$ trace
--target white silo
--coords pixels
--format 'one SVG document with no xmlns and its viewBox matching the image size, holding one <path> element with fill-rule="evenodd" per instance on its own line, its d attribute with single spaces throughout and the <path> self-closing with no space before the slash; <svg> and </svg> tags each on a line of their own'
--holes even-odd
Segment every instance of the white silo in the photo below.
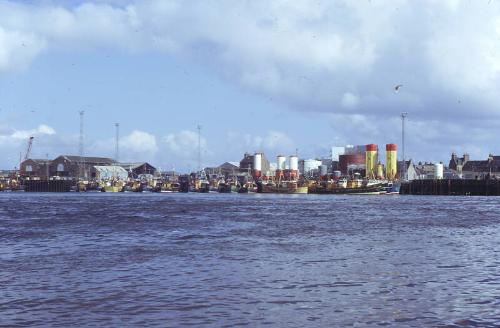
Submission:
<svg viewBox="0 0 500 328">
<path fill-rule="evenodd" d="M 282 155 L 278 155 L 277 158 L 277 162 L 276 177 L 282 177 L 284 173 L 284 171 L 286 167 L 286 157 Z"/>
<path fill-rule="evenodd" d="M 262 158 L 263 154 L 261 153 L 256 153 L 254 154 L 253 169 L 253 174 L 254 178 L 258 178 L 261 177 L 262 173 Z"/>
<path fill-rule="evenodd" d="M 442 163 L 438 163 L 436 164 L 435 165 L 435 179 L 443 179 L 444 175 L 444 167 Z"/>
<path fill-rule="evenodd" d="M 289 157 L 290 165 L 290 177 L 293 179 L 297 179 L 299 174 L 298 167 L 298 156 L 294 155 L 292 155 Z"/>
</svg>

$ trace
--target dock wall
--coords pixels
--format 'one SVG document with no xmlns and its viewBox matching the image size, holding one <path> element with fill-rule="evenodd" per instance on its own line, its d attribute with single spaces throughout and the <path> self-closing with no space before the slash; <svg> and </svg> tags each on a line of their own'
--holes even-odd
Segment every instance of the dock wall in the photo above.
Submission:
<svg viewBox="0 0 500 328">
<path fill-rule="evenodd" d="M 69 192 L 71 188 L 74 183 L 73 181 L 65 180 L 29 180 L 24 182 L 24 188 L 25 192 Z"/>
<path fill-rule="evenodd" d="M 454 179 L 444 179 L 442 180 L 415 180 L 401 184 L 400 194 L 405 195 L 460 195 L 483 196 L 500 196 L 500 180 L 476 180 Z"/>
</svg>

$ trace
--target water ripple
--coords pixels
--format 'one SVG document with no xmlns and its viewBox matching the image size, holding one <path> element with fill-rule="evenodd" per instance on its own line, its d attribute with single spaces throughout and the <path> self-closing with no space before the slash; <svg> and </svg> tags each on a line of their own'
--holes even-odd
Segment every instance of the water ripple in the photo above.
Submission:
<svg viewBox="0 0 500 328">
<path fill-rule="evenodd" d="M 0 194 L 0 286 L 0 327 L 49 326 L 57 327 L 80 326 L 267 326 L 300 327 L 306 326 L 493 327 L 500 325 L 500 261 L 498 199 L 479 197 L 387 197 L 287 195 L 107 194 L 9 194 Z"/>
</svg>

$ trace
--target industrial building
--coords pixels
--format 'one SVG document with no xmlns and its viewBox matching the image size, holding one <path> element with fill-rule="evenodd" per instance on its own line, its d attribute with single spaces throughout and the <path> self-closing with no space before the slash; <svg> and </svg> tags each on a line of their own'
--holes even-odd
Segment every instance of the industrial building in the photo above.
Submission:
<svg viewBox="0 0 500 328">
<path fill-rule="evenodd" d="M 52 160 L 44 159 L 28 159 L 22 162 L 20 171 L 22 176 L 35 178 L 42 178 L 58 176 L 62 179 L 69 179 L 81 177 L 91 179 L 97 179 L 107 174 L 107 170 L 102 167 L 117 166 L 121 168 L 115 171 L 125 171 L 130 177 L 135 178 L 141 174 L 150 174 L 154 175 L 156 172 L 156 168 L 146 162 L 134 163 L 118 163 L 114 160 L 110 158 L 96 157 L 84 157 L 68 155 L 61 155 Z"/>
<path fill-rule="evenodd" d="M 209 176 L 225 176 L 223 177 L 235 176 L 241 174 L 240 168 L 239 166 L 239 162 L 224 162 L 224 163 L 218 166 L 214 167 L 208 167 L 204 169 L 205 173 Z"/>
<path fill-rule="evenodd" d="M 131 178 L 137 178 L 139 175 L 144 174 L 156 175 L 157 170 L 155 167 L 150 164 L 146 162 L 139 162 L 135 163 L 118 163 L 116 164 L 126 170 Z"/>
<path fill-rule="evenodd" d="M 360 173 L 364 175 L 366 170 L 366 145 L 348 145 L 346 146 L 336 146 L 331 148 L 332 167 L 332 171 L 336 170 L 336 169 L 340 171 L 342 175 L 351 175 L 355 173 Z M 337 167 L 333 167 L 333 163 L 338 163 Z"/>
<path fill-rule="evenodd" d="M 128 178 L 129 174 L 123 167 L 116 165 L 110 165 L 108 166 L 94 166 L 93 168 L 95 171 L 95 179 L 98 180 L 113 180 L 111 179 L 125 180 Z"/>
<path fill-rule="evenodd" d="M 300 174 L 306 177 L 314 177 L 318 175 L 319 175 L 320 168 L 323 164 L 324 163 L 320 160 L 316 159 L 302 159 L 304 160 L 299 160 L 298 165 Z"/>
<path fill-rule="evenodd" d="M 343 175 L 351 175 L 355 173 L 359 173 L 364 175 L 366 166 L 365 161 L 365 156 L 364 152 L 357 154 L 347 154 L 339 155 L 339 169 Z"/>
<path fill-rule="evenodd" d="M 50 172 L 50 165 L 51 161 L 46 159 L 27 159 L 21 163 L 21 167 L 20 169 L 21 175 L 28 177 L 35 176 L 41 176 L 46 177 Z"/>
<path fill-rule="evenodd" d="M 116 164 L 115 160 L 109 158 L 97 157 L 85 157 L 66 155 L 61 155 L 52 160 L 50 166 L 49 172 L 50 176 L 70 177 L 74 177 L 95 178 L 96 172 L 93 166 L 106 166 Z"/>
<path fill-rule="evenodd" d="M 239 168 L 243 171 L 249 172 L 251 173 L 256 171 L 256 170 L 260 172 L 260 174 L 265 174 L 270 173 L 270 164 L 266 157 L 264 153 L 256 153 L 253 155 L 250 154 L 245 152 L 244 157 L 240 162 Z M 255 167 L 256 162 L 260 163 L 260 167 Z M 255 157 L 259 159 L 257 162 Z"/>
</svg>

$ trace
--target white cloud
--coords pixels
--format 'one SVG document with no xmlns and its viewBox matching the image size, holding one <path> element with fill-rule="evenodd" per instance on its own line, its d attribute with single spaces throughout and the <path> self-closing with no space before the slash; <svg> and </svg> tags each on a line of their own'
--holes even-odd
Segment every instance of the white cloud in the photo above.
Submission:
<svg viewBox="0 0 500 328">
<path fill-rule="evenodd" d="M 55 130 L 52 127 L 42 124 L 37 127 L 37 128 L 29 130 L 19 130 L 8 128 L 4 128 L 0 136 L 0 143 L 4 143 L 17 142 L 23 140 L 27 141 L 30 136 L 36 136 L 34 137 L 40 136 L 49 135 L 48 136 L 56 134 Z"/>
<path fill-rule="evenodd" d="M 155 162 L 159 149 L 156 136 L 148 132 L 138 130 L 134 130 L 130 133 L 119 138 L 119 161 L 124 162 L 146 161 Z M 107 139 L 86 140 L 84 150 L 85 154 L 89 156 L 99 156 L 115 158 L 116 154 L 116 140 L 113 138 L 105 138 Z M 77 145 L 77 139 L 73 142 Z"/>
<path fill-rule="evenodd" d="M 149 153 L 153 154 L 157 152 L 158 148 L 155 136 L 149 133 L 142 131 L 134 130 L 130 135 L 120 138 L 120 148 L 126 151 L 137 153 Z"/>
<path fill-rule="evenodd" d="M 75 6 L 27 5 L 0 0 L 0 72 L 26 68 L 38 54 L 56 49 L 75 52 L 81 49 L 111 47 L 129 51 L 160 51 L 209 65 L 231 83 L 269 97 L 290 109 L 328 113 L 332 118 L 332 127 L 340 138 L 350 137 L 359 140 L 383 138 L 398 133 L 388 132 L 387 121 L 397 125 L 397 113 L 408 111 L 420 128 L 412 132 L 430 142 L 464 139 L 457 131 L 472 130 L 483 136 L 496 136 L 496 127 L 483 128 L 481 119 L 495 120 L 500 118 L 499 104 L 500 100 L 500 3 L 493 1 L 424 0 L 419 2 L 403 0 L 351 1 L 263 1 L 237 2 L 228 0 L 212 1 L 197 0 L 189 1 L 138 0 L 134 1 L 98 1 Z M 172 154 L 195 160 L 198 134 L 187 130 L 164 137 L 161 142 Z M 246 148 L 290 151 L 295 146 L 288 135 L 271 131 L 266 135 L 241 136 Z M 154 152 L 159 148 L 149 135 L 137 135 L 129 140 L 131 148 Z M 405 85 L 398 94 L 392 88 L 397 84 Z M 206 142 L 204 138 L 201 145 L 206 149 Z M 353 136 L 353 125 L 357 134 Z"/>
<path fill-rule="evenodd" d="M 163 149 L 164 157 L 163 161 L 172 165 L 186 169 L 187 168 L 191 170 L 197 169 L 198 165 L 198 155 L 199 151 L 198 144 L 198 132 L 187 130 L 183 130 L 176 133 L 170 133 L 162 138 L 161 147 Z M 214 157 L 214 152 L 207 147 L 208 146 L 207 139 L 201 135 L 200 136 L 201 164 L 203 167 L 217 165 L 220 158 Z"/>
<path fill-rule="evenodd" d="M 166 146 L 168 151 L 176 155 L 189 158 L 196 158 L 198 153 L 198 133 L 194 131 L 187 130 L 183 130 L 178 133 L 172 133 L 168 135 L 163 138 L 163 142 Z M 205 152 L 207 143 L 205 138 L 201 136 L 200 141 L 200 145 L 203 153 Z"/>
<path fill-rule="evenodd" d="M 0 70 L 26 67 L 33 58 L 46 49 L 78 50 L 83 48 L 112 47 L 135 51 L 157 50 L 181 55 L 204 62 L 208 57 L 224 77 L 245 87 L 280 100 L 294 108 L 328 112 L 364 114 L 375 111 L 383 115 L 393 115 L 403 102 L 410 111 L 426 113 L 438 104 L 449 107 L 458 98 L 468 98 L 478 115 L 500 114 L 490 109 L 499 102 L 500 50 L 499 38 L 500 5 L 483 1 L 468 2 L 452 0 L 444 1 L 428 0 L 416 3 L 403 0 L 391 1 L 293 1 L 258 1 L 241 3 L 225 0 L 216 2 L 147 0 L 122 2 L 102 1 L 65 7 L 54 5 L 25 5 L 7 1 L 0 2 Z M 396 100 L 391 89 L 397 82 L 405 85 L 404 91 Z"/>
<path fill-rule="evenodd" d="M 0 72 L 19 69 L 26 69 L 31 61 L 45 49 L 46 43 L 41 37 L 31 32 L 24 32 L 16 30 L 7 30 L 3 28 L 0 22 Z"/>
</svg>

